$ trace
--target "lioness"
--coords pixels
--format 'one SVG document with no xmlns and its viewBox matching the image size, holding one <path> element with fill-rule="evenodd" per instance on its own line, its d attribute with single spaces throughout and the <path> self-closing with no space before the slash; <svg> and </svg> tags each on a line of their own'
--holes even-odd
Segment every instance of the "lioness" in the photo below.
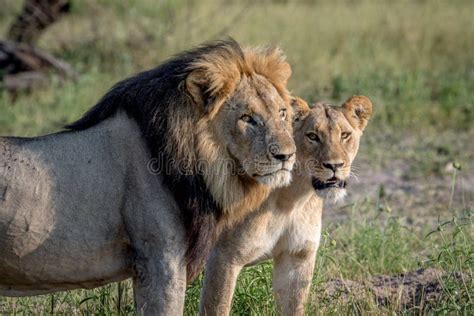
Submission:
<svg viewBox="0 0 474 316">
<path fill-rule="evenodd" d="M 371 115 L 372 105 L 369 99 L 363 96 L 354 96 L 345 102 L 341 108 L 319 103 L 310 110 L 304 101 L 297 99 L 294 106 L 298 107 L 294 135 L 297 148 L 297 160 L 293 175 L 293 180 L 290 186 L 273 191 L 268 199 L 258 211 L 249 215 L 238 225 L 225 231 L 220 237 L 206 264 L 204 287 L 202 291 L 200 313 L 204 315 L 229 315 L 234 288 L 238 276 L 243 266 L 249 266 L 270 258 L 274 258 L 273 288 L 278 307 L 284 315 L 303 315 L 305 300 L 311 284 L 313 270 L 321 232 L 321 217 L 324 198 L 329 194 L 339 196 L 345 192 L 346 181 L 350 174 L 351 164 L 357 152 L 361 135 Z"/>
<path fill-rule="evenodd" d="M 0 295 L 15 296 L 33 295 L 78 288 L 91 288 L 132 277 L 138 312 L 153 315 L 182 315 L 186 282 L 199 271 L 213 243 L 220 220 L 230 221 L 258 207 L 266 199 L 271 189 L 289 184 L 296 151 L 291 131 L 291 109 L 286 84 L 292 70 L 279 49 L 242 49 L 234 40 L 228 40 L 205 45 L 179 55 L 150 70 L 118 83 L 82 118 L 68 127 L 68 131 L 36 138 L 0 138 Z"/>
</svg>

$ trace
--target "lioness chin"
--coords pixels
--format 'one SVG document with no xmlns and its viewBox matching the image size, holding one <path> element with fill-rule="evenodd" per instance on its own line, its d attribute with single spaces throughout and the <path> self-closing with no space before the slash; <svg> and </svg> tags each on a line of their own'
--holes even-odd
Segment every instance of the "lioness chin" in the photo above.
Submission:
<svg viewBox="0 0 474 316">
<path fill-rule="evenodd" d="M 78 288 L 93 288 L 115 281 L 132 278 L 137 312 L 150 315 L 180 315 L 183 310 L 186 281 L 192 280 L 200 270 L 215 239 L 221 220 L 230 221 L 259 207 L 272 189 L 288 183 L 295 159 L 295 147 L 291 132 L 292 111 L 286 86 L 291 70 L 279 48 L 243 50 L 233 39 L 204 45 L 176 56 L 157 67 L 116 84 L 93 108 L 64 132 L 35 138 L 0 137 L 0 295 L 15 296 L 33 295 Z"/>
<path fill-rule="evenodd" d="M 288 187 L 275 190 L 258 211 L 249 215 L 238 225 L 225 231 L 220 237 L 206 264 L 204 286 L 201 296 L 200 315 L 226 315 L 230 312 L 233 293 L 238 275 L 242 268 L 269 259 L 274 258 L 273 288 L 276 302 L 282 315 L 303 315 L 305 302 L 311 283 L 316 253 L 319 245 L 321 230 L 321 217 L 324 199 L 327 195 L 334 196 L 343 195 L 350 175 L 351 164 L 358 150 L 360 138 L 372 113 L 372 105 L 369 99 L 363 96 L 353 96 L 340 107 L 317 103 L 311 110 L 302 99 L 296 98 L 294 102 L 295 110 L 294 136 L 297 147 L 297 160 L 293 175 L 293 180 Z"/>
</svg>

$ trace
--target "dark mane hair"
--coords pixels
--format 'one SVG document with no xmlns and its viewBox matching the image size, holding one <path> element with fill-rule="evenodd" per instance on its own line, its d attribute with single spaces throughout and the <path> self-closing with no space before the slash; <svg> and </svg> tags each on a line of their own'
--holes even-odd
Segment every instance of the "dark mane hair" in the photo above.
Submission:
<svg viewBox="0 0 474 316">
<path fill-rule="evenodd" d="M 66 126 L 67 129 L 77 131 L 86 129 L 100 123 L 119 111 L 123 111 L 137 122 L 145 138 L 153 158 L 157 158 L 158 163 L 166 163 L 175 157 L 168 143 L 175 141 L 169 131 L 172 127 L 174 121 L 170 116 L 177 111 L 176 107 L 187 105 L 190 105 L 190 99 L 183 87 L 186 78 L 193 69 L 193 65 L 208 54 L 219 54 L 225 58 L 231 58 L 244 61 L 244 54 L 238 43 L 230 39 L 215 42 L 204 45 L 180 54 L 164 62 L 156 68 L 141 73 L 117 83 L 104 97 L 79 120 Z M 194 278 L 201 270 L 207 256 L 216 238 L 216 225 L 222 211 L 210 192 L 201 174 L 185 174 L 176 169 L 162 173 L 164 184 L 169 188 L 181 210 L 186 232 L 187 246 L 186 257 L 188 269 L 188 280 Z M 157 166 L 162 170 L 169 170 L 164 166 Z M 188 129 L 185 133 L 194 133 Z M 193 136 L 182 136 L 188 138 Z"/>
<path fill-rule="evenodd" d="M 116 84 L 105 94 L 99 102 L 77 121 L 65 126 L 71 130 L 83 130 L 93 126 L 112 116 L 119 110 L 123 110 L 130 116 L 135 119 L 143 130 L 156 128 L 156 120 L 166 116 L 166 111 L 175 104 L 177 99 L 182 99 L 184 95 L 182 89 L 181 84 L 194 69 L 193 65 L 207 54 L 222 51 L 222 55 L 230 55 L 244 60 L 244 54 L 239 44 L 233 39 L 217 41 L 202 45 L 194 49 L 183 52 L 166 61 L 162 62 L 159 66 L 153 69 L 139 73 Z"/>
</svg>

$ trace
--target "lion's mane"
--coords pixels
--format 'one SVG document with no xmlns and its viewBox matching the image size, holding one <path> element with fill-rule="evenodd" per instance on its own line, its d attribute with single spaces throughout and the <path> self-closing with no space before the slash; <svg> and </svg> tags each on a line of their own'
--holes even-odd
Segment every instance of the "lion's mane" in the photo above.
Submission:
<svg viewBox="0 0 474 316">
<path fill-rule="evenodd" d="M 229 170 L 219 165 L 219 158 L 227 158 L 228 154 L 224 147 L 214 141 L 207 124 L 215 115 L 227 97 L 233 93 L 242 76 L 257 73 L 267 78 L 275 87 L 284 99 L 289 100 L 286 86 L 291 70 L 279 48 L 244 50 L 233 39 L 206 44 L 173 57 L 156 68 L 141 73 L 117 83 L 102 99 L 79 120 L 66 127 L 71 130 L 83 130 L 93 126 L 110 117 L 119 111 L 123 111 L 137 122 L 147 143 L 152 157 L 156 159 L 160 169 L 168 171 L 162 173 L 164 183 L 170 190 L 180 208 L 188 242 L 186 256 L 188 267 L 188 279 L 192 279 L 199 271 L 216 237 L 217 223 L 224 214 L 228 217 L 239 208 L 251 208 L 253 204 L 264 199 L 268 193 L 264 186 L 235 179 L 239 177 L 228 174 Z M 200 107 L 186 90 L 186 81 L 189 75 L 197 71 L 208 83 L 202 99 L 214 104 L 204 104 Z M 210 165 L 211 174 L 202 174 L 197 165 L 197 160 L 206 160 Z M 175 162 L 187 166 L 185 173 Z"/>
</svg>

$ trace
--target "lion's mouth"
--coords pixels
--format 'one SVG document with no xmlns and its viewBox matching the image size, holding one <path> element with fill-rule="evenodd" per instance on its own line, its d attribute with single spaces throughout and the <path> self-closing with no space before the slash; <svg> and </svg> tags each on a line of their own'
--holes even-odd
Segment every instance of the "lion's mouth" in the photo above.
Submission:
<svg viewBox="0 0 474 316">
<path fill-rule="evenodd" d="M 313 188 L 316 190 L 323 190 L 331 188 L 344 188 L 348 185 L 346 180 L 342 180 L 335 177 L 331 178 L 331 179 L 324 181 L 318 180 L 320 179 L 313 178 L 312 181 Z"/>
<path fill-rule="evenodd" d="M 292 177 L 292 172 L 287 169 L 283 168 L 273 172 L 268 172 L 264 174 L 254 174 L 253 177 L 256 181 L 262 184 L 268 185 L 274 187 L 272 188 L 283 187 L 289 185 L 291 181 Z"/>
<path fill-rule="evenodd" d="M 291 172 L 291 171 L 285 168 L 282 168 L 275 171 L 263 174 L 258 173 L 254 173 L 252 176 L 257 178 L 260 177 L 266 177 L 270 176 L 275 175 L 281 172 Z"/>
</svg>

